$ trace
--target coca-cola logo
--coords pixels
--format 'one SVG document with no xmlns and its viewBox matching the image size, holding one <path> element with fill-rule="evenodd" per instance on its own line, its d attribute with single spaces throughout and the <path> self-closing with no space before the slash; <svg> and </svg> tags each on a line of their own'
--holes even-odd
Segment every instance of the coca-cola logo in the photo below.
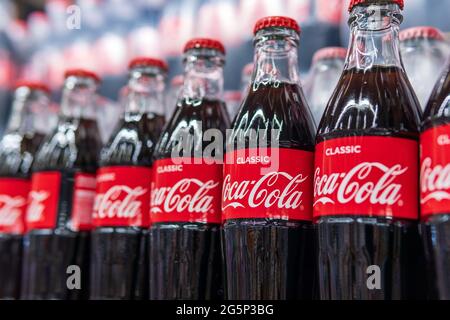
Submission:
<svg viewBox="0 0 450 320">
<path fill-rule="evenodd" d="M 450 200 L 450 192 L 446 191 L 450 189 L 450 163 L 447 163 L 445 166 L 439 165 L 432 166 L 432 160 L 429 156 L 422 161 L 421 172 L 421 191 L 426 194 L 421 200 L 422 205 L 432 199 L 438 201 L 446 200 Z"/>
<path fill-rule="evenodd" d="M 378 162 L 364 162 L 357 165 L 347 172 L 340 172 L 321 175 L 320 167 L 316 169 L 314 180 L 314 195 L 316 200 L 314 206 L 319 203 L 324 204 L 334 204 L 336 199 L 337 203 L 345 204 L 351 202 L 358 204 L 368 201 L 372 204 L 389 205 L 397 204 L 402 206 L 401 197 L 402 184 L 395 183 L 396 178 L 404 174 L 409 169 L 399 164 L 388 166 Z"/>
<path fill-rule="evenodd" d="M 5 226 L 13 226 L 20 217 L 22 212 L 22 208 L 26 203 L 26 199 L 20 196 L 12 197 L 11 196 L 2 194 L 0 197 L 0 225 Z"/>
<path fill-rule="evenodd" d="M 131 188 L 125 185 L 116 185 L 107 190 L 105 193 L 96 195 L 94 207 L 94 218 L 127 218 L 131 219 L 136 217 L 141 214 L 141 208 L 142 202 L 138 198 L 146 193 L 147 189 L 140 187 Z"/>
<path fill-rule="evenodd" d="M 203 181 L 193 178 L 184 178 L 175 183 L 173 186 L 156 188 L 152 190 L 151 199 L 151 213 L 160 213 L 164 212 L 168 213 L 175 212 L 179 213 L 187 211 L 191 213 L 201 213 L 205 214 L 210 212 L 213 207 L 214 196 L 211 194 L 212 190 L 218 188 L 219 182 L 212 180 Z"/>
<path fill-rule="evenodd" d="M 442 134 L 437 137 L 437 142 L 439 146 L 443 146 L 450 145 L 450 136 L 447 134 Z"/>
<path fill-rule="evenodd" d="M 36 222 L 42 220 L 45 207 L 44 201 L 50 196 L 50 193 L 46 191 L 30 191 L 29 195 L 29 199 L 30 201 L 27 210 L 27 214 L 26 214 L 28 223 L 29 222 Z"/>
<path fill-rule="evenodd" d="M 293 209 L 299 208 L 302 203 L 302 191 L 300 191 L 300 185 L 308 179 L 308 176 L 301 174 L 293 176 L 285 172 L 272 172 L 262 176 L 257 180 L 231 181 L 231 175 L 227 175 L 224 180 L 223 189 L 223 200 L 226 205 L 221 209 L 224 210 L 229 207 L 237 208 L 240 207 L 245 208 L 247 205 L 252 208 L 262 207 L 267 208 L 274 206 L 278 208 Z"/>
</svg>

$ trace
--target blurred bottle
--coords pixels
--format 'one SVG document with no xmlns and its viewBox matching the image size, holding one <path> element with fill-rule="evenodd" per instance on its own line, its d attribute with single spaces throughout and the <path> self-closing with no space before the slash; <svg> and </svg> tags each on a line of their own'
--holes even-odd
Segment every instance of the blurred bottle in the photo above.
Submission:
<svg viewBox="0 0 450 320">
<path fill-rule="evenodd" d="M 148 283 L 148 273 L 147 230 L 150 224 L 149 214 L 152 154 L 156 141 L 159 137 L 161 126 L 158 122 L 164 122 L 163 98 L 164 82 L 167 65 L 161 60 L 150 58 L 135 58 L 130 64 L 130 73 L 125 111 L 113 134 L 101 152 L 99 168 L 97 172 L 97 193 L 94 207 L 93 222 L 95 228 L 92 234 L 90 299 L 147 299 Z"/>
<path fill-rule="evenodd" d="M 445 65 L 446 60 L 450 52 L 450 46 L 446 43 L 444 34 L 436 28 L 423 26 L 425 27 L 415 27 L 404 30 L 400 32 L 400 45 L 403 63 L 410 81 L 414 89 L 423 111 L 427 103 L 434 86 L 440 75 Z"/>
<path fill-rule="evenodd" d="M 16 75 L 17 67 L 16 65 L 18 61 L 16 61 L 12 43 L 7 31 L 8 27 L 11 22 L 11 17 L 13 16 L 12 5 L 11 1 L 2 1 L 0 5 L 0 82 L 0 138 L 2 135 L 4 130 L 10 113 L 12 92 L 11 88 Z"/>
<path fill-rule="evenodd" d="M 22 237 L 26 230 L 25 225 L 25 214 L 28 195 L 31 185 L 31 167 L 33 163 L 35 153 L 45 134 L 37 124 L 46 120 L 45 109 L 49 106 L 48 88 L 41 83 L 29 82 L 19 82 L 15 91 L 12 116 L 9 121 L 6 135 L 2 139 L 0 143 L 0 284 L 0 299 L 18 299 L 20 289 L 22 250 Z"/>
<path fill-rule="evenodd" d="M 329 47 L 318 50 L 313 57 L 313 62 L 311 71 L 305 83 L 305 94 L 316 124 L 318 125 L 327 104 L 335 88 L 342 73 L 347 52 L 347 48 L 335 47 Z"/>
<path fill-rule="evenodd" d="M 420 190 L 421 202 L 421 213 L 423 237 L 427 259 L 428 294 L 432 299 L 437 298 L 444 300 L 450 300 L 450 254 L 449 250 L 450 238 L 450 111 L 450 59 L 445 69 L 435 86 L 424 113 L 422 125 L 421 142 L 421 186 Z"/>
<path fill-rule="evenodd" d="M 24 239 L 22 299 L 70 299 L 87 298 L 89 278 L 89 248 L 92 212 L 95 194 L 95 175 L 99 150 L 101 144 L 95 114 L 95 94 L 99 80 L 98 76 L 87 70 L 70 70 L 66 72 L 60 115 L 57 128 L 47 135 L 37 153 L 33 169 L 32 181 L 26 217 L 26 226 L 28 231 Z M 70 265 L 77 265 L 82 271 L 81 290 L 70 290 L 67 284 L 67 272 Z"/>
<path fill-rule="evenodd" d="M 219 130 L 223 136 L 229 125 L 229 120 L 225 105 L 221 99 L 223 88 L 223 70 L 225 50 L 222 44 L 214 39 L 191 39 L 184 48 L 185 82 L 177 104 L 177 108 L 165 128 L 155 148 L 153 168 L 154 178 L 152 182 L 151 201 L 150 254 L 149 266 L 150 282 L 150 298 L 159 300 L 176 299 L 202 300 L 217 299 L 222 296 L 220 240 L 220 225 L 221 219 L 220 198 L 222 174 L 223 151 L 215 149 L 212 155 L 207 150 L 208 145 L 202 134 L 209 129 Z M 180 149 L 181 141 L 186 146 Z"/>
</svg>

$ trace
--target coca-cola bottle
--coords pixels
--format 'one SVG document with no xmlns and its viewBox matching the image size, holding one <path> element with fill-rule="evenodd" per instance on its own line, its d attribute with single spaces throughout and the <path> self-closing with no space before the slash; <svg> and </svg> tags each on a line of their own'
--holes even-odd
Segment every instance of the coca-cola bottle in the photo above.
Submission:
<svg viewBox="0 0 450 320">
<path fill-rule="evenodd" d="M 254 30 L 254 69 L 251 82 L 237 116 L 233 122 L 233 131 L 227 142 L 222 201 L 224 238 L 223 244 L 226 267 L 226 290 L 228 299 L 313 299 L 315 265 L 314 232 L 312 222 L 312 207 L 313 159 L 315 127 L 302 90 L 299 85 L 298 50 L 300 29 L 296 21 L 288 17 L 270 16 L 257 21 Z"/>
<path fill-rule="evenodd" d="M 85 70 L 75 69 L 66 72 L 60 113 L 57 128 L 46 137 L 37 153 L 33 167 L 32 183 L 26 217 L 26 225 L 28 232 L 24 239 L 23 281 L 21 297 L 25 299 L 64 299 L 87 298 L 89 260 L 89 248 L 92 210 L 95 196 L 95 174 L 100 146 L 100 137 L 95 115 L 95 94 L 99 79 L 94 73 Z"/>
<path fill-rule="evenodd" d="M 23 235 L 26 231 L 25 222 L 26 205 L 31 184 L 31 167 L 33 163 L 35 153 L 44 136 L 37 126 L 38 119 L 49 105 L 49 89 L 41 83 L 24 81 L 17 83 L 13 99 L 12 113 L 5 134 L 0 142 L 0 285 L 0 299 L 17 299 L 20 295 L 20 288 L 22 253 L 22 241 Z"/>
<path fill-rule="evenodd" d="M 185 65 L 184 84 L 174 113 L 164 129 L 155 149 L 153 171 L 154 177 L 151 194 L 150 261 L 150 299 L 215 299 L 220 297 L 221 292 L 220 226 L 221 220 L 220 195 L 221 195 L 223 150 L 223 138 L 230 123 L 225 104 L 221 99 L 223 88 L 223 70 L 225 50 L 222 44 L 216 40 L 199 38 L 189 41 L 184 47 L 184 61 Z M 214 148 L 210 148 L 212 139 L 216 142 Z"/>
<path fill-rule="evenodd" d="M 318 225 L 319 247 L 319 278 L 321 299 L 392 299 L 415 298 L 423 277 L 419 270 L 422 265 L 420 239 L 418 235 L 418 151 L 420 107 L 403 68 L 400 56 L 398 32 L 402 18 L 403 0 L 352 0 L 349 7 L 351 35 L 349 50 L 343 73 L 322 117 L 316 139 L 314 190 L 314 218 Z"/>
<path fill-rule="evenodd" d="M 94 206 L 93 223 L 95 229 L 92 233 L 91 258 L 90 299 L 137 299 L 146 298 L 148 289 L 147 240 L 146 231 L 150 224 L 149 217 L 152 154 L 164 120 L 163 100 L 164 82 L 167 69 L 165 62 L 151 58 L 137 58 L 131 61 L 124 113 L 111 137 L 101 152 L 97 174 L 97 193 Z"/>
<path fill-rule="evenodd" d="M 421 217 L 423 222 L 422 226 L 427 256 L 427 265 L 430 269 L 426 271 L 430 276 L 428 292 L 430 297 L 448 300 L 450 296 L 450 255 L 449 251 L 450 235 L 450 59 L 445 71 L 437 82 L 425 111 L 422 124 L 422 131 L 420 140 L 421 156 L 421 167 L 420 171 L 421 183 Z"/>
</svg>

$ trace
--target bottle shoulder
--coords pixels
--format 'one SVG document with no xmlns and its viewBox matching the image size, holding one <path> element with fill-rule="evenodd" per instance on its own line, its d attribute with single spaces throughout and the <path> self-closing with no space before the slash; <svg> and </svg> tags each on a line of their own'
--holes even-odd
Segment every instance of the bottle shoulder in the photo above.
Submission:
<svg viewBox="0 0 450 320">
<path fill-rule="evenodd" d="M 260 85 L 256 87 L 252 85 L 249 90 L 247 96 L 243 101 L 240 109 L 233 123 L 233 133 L 229 142 L 233 144 L 237 147 L 240 142 L 245 141 L 246 146 L 251 143 L 247 137 L 251 131 L 259 137 L 265 137 L 265 142 L 258 141 L 257 144 L 261 148 L 261 144 L 269 146 L 278 143 L 280 147 L 307 149 L 312 149 L 314 145 L 315 130 L 315 126 L 313 118 L 303 93 L 298 84 L 286 84 L 282 83 L 277 85 Z"/>
<path fill-rule="evenodd" d="M 206 130 L 213 129 L 219 130 L 216 132 L 209 131 L 214 135 L 220 133 L 222 141 L 225 139 L 226 130 L 230 128 L 230 119 L 224 102 L 217 100 L 210 100 L 204 99 L 200 101 L 190 102 L 183 101 L 178 103 L 172 116 L 163 129 L 155 149 L 155 158 L 159 159 L 169 157 L 174 149 L 180 147 L 180 145 L 187 142 L 185 152 L 179 155 L 193 157 L 195 152 L 203 149 L 211 142 L 203 140 Z"/>
<path fill-rule="evenodd" d="M 421 113 L 418 101 L 404 71 L 396 67 L 375 67 L 370 70 L 357 70 L 353 69 L 344 71 L 335 90 L 332 95 L 325 110 L 318 129 L 317 141 L 346 136 L 363 135 L 395 136 L 418 139 Z"/>
<path fill-rule="evenodd" d="M 28 133 L 24 135 L 17 132 L 13 132 L 5 135 L 0 143 L 0 176 L 7 177 L 21 177 L 25 178 L 29 176 L 31 168 L 33 163 L 36 150 L 42 140 L 42 135 L 35 133 Z"/>
<path fill-rule="evenodd" d="M 71 119 L 59 123 L 55 130 L 46 137 L 37 152 L 35 162 L 33 168 L 34 171 L 63 170 L 81 170 L 89 172 L 95 172 L 97 165 L 98 157 L 101 144 L 100 139 L 100 135 L 97 124 L 95 120 L 79 119 Z"/>
<path fill-rule="evenodd" d="M 101 150 L 99 164 L 101 166 L 126 165 L 142 165 L 146 166 L 151 164 L 151 160 L 155 142 L 148 128 L 145 116 L 136 120 L 127 120 L 121 119 L 109 140 Z"/>
</svg>

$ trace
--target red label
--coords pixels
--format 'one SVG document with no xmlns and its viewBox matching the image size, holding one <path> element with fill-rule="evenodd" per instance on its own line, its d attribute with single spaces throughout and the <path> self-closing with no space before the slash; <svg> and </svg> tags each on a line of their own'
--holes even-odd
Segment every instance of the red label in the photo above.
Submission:
<svg viewBox="0 0 450 320">
<path fill-rule="evenodd" d="M 97 193 L 94 208 L 94 226 L 98 227 L 109 226 L 129 226 L 148 227 L 150 223 L 149 218 L 150 189 L 151 179 L 151 169 L 145 167 L 123 166 L 115 166 L 100 168 L 97 173 Z"/>
<path fill-rule="evenodd" d="M 450 124 L 447 124 L 426 130 L 421 136 L 421 170 L 420 174 L 421 180 L 421 215 L 424 217 L 435 214 L 450 213 Z"/>
<path fill-rule="evenodd" d="M 340 215 L 380 216 L 408 219 L 418 219 L 418 143 L 412 140 L 388 137 L 363 136 L 355 137 L 338 138 L 319 143 L 316 147 L 314 186 L 314 217 Z"/>
<path fill-rule="evenodd" d="M 61 182 L 61 172 L 40 172 L 33 174 L 32 179 L 31 190 L 29 194 L 29 204 L 27 209 L 26 220 L 28 230 L 37 229 L 50 229 L 55 227 L 56 223 Z"/>
<path fill-rule="evenodd" d="M 212 223 L 221 223 L 221 217 L 220 202 L 222 178 L 222 164 L 194 164 L 194 159 L 186 158 L 179 158 L 174 160 L 170 159 L 157 160 L 154 164 L 154 183 L 152 187 L 151 198 L 151 219 L 152 223 L 159 222 L 189 222 Z M 199 160 L 204 162 L 207 160 L 201 159 Z"/>
<path fill-rule="evenodd" d="M 25 215 L 26 211 L 28 194 L 30 189 L 31 181 L 24 179 L 4 178 L 0 178 L 0 232 L 15 234 L 23 234 L 25 231 Z"/>
<path fill-rule="evenodd" d="M 263 149 L 240 149 L 226 155 L 226 163 L 224 167 L 224 177 L 222 201 L 223 220 L 241 218 L 264 218 L 290 220 L 304 220 L 308 221 L 312 219 L 312 189 L 313 167 L 313 152 L 292 149 L 277 148 Z"/>
<path fill-rule="evenodd" d="M 75 231 L 84 230 L 92 230 L 92 213 L 94 205 L 94 201 L 96 193 L 96 178 L 94 174 L 76 173 L 74 181 L 74 186 L 72 202 L 72 207 L 70 228 Z"/>
</svg>

